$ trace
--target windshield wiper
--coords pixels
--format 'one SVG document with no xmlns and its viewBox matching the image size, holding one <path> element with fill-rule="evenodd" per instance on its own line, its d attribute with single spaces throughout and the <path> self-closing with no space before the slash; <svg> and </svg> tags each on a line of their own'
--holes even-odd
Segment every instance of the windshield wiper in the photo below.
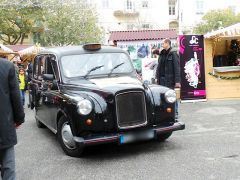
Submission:
<svg viewBox="0 0 240 180">
<path fill-rule="evenodd" d="M 118 64 L 111 69 L 108 75 L 108 78 L 112 73 L 113 71 L 125 63 L 123 62 L 119 64 Z"/>
<path fill-rule="evenodd" d="M 105 65 L 99 65 L 101 66 L 96 66 L 90 69 L 86 74 L 85 76 L 84 74 L 84 78 L 85 78 L 92 72 L 104 66 Z"/>
</svg>

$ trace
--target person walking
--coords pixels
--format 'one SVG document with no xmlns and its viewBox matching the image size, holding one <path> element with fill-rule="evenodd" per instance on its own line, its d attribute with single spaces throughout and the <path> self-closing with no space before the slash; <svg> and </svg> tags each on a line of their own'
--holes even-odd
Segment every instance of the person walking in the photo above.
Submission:
<svg viewBox="0 0 240 180">
<path fill-rule="evenodd" d="M 159 55 L 157 68 L 156 73 L 157 84 L 162 85 L 168 87 L 172 89 L 181 87 L 180 80 L 180 68 L 179 57 L 176 51 L 173 51 L 171 45 L 171 40 L 169 39 L 164 39 L 163 41 L 162 48 L 163 48 Z M 176 102 L 176 108 L 175 112 L 176 114 L 176 118 L 178 118 L 178 102 Z"/>
<path fill-rule="evenodd" d="M 25 94 L 27 87 L 28 81 L 27 76 L 25 72 L 24 68 L 20 68 L 19 71 L 19 82 L 20 82 L 19 86 L 21 95 L 22 102 L 23 108 L 25 104 Z"/>
<path fill-rule="evenodd" d="M 0 162 L 1 176 L 3 180 L 16 180 L 15 165 L 15 156 L 14 147 L 17 143 L 17 139 L 16 130 L 24 121 L 25 116 L 20 96 L 19 84 L 17 78 L 15 68 L 12 62 L 2 58 L 0 58 L 0 74 L 1 78 L 0 83 L 0 104 L 1 102 L 0 109 Z"/>
</svg>

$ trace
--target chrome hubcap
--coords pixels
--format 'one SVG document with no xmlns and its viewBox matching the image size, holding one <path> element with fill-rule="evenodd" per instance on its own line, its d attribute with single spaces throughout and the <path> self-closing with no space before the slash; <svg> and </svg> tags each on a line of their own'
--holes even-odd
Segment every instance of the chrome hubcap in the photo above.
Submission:
<svg viewBox="0 0 240 180">
<path fill-rule="evenodd" d="M 62 126 L 61 134 L 63 142 L 66 147 L 70 149 L 74 149 L 76 148 L 76 144 L 74 140 L 73 141 L 73 137 L 70 126 L 66 121 Z"/>
</svg>

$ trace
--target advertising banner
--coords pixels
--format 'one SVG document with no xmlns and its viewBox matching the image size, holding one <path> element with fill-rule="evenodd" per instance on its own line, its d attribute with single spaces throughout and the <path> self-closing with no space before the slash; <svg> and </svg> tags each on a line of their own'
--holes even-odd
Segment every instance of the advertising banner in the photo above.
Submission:
<svg viewBox="0 0 240 180">
<path fill-rule="evenodd" d="M 180 58 L 181 80 L 181 89 L 180 94 L 181 100 L 201 100 L 206 99 L 205 75 L 204 66 L 204 48 L 203 35 L 180 35 L 179 38 L 179 46 L 180 44 L 179 51 Z"/>
</svg>

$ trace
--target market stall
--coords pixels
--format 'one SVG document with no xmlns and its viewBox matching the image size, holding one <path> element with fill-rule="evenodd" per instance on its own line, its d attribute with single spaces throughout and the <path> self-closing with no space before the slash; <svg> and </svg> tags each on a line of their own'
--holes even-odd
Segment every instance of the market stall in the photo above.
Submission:
<svg viewBox="0 0 240 180">
<path fill-rule="evenodd" d="M 209 33 L 205 34 L 204 38 L 205 38 L 204 42 L 205 56 L 205 69 L 206 83 L 207 99 L 215 99 L 236 98 L 240 98 L 240 23 Z"/>
<path fill-rule="evenodd" d="M 6 58 L 10 60 L 11 61 L 12 61 L 18 56 L 20 55 L 16 52 L 15 52 L 11 49 L 2 44 L 0 44 L 0 57 Z"/>
<path fill-rule="evenodd" d="M 32 61 L 38 52 L 44 49 L 45 48 L 35 45 L 30 47 L 29 47 L 25 49 L 18 51 L 18 53 L 20 56 L 22 63 L 24 63 L 24 64 L 28 62 Z"/>
</svg>

